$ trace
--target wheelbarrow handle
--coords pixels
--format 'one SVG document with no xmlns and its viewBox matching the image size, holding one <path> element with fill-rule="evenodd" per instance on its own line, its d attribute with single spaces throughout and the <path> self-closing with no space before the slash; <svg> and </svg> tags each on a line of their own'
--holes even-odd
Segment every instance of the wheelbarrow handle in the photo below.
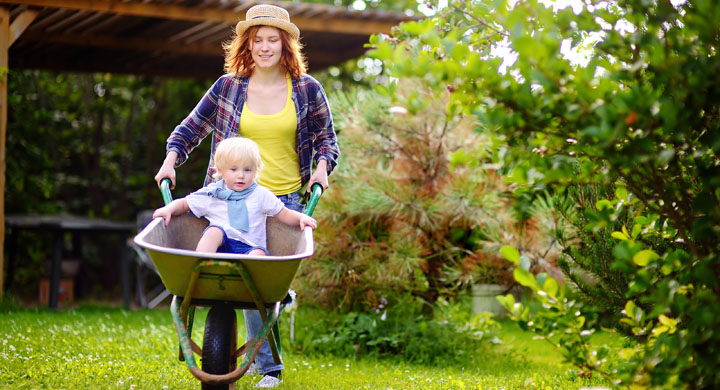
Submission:
<svg viewBox="0 0 720 390">
<path fill-rule="evenodd" d="M 311 188 L 312 192 L 309 200 L 306 207 L 305 212 L 308 216 L 311 216 L 323 192 L 323 188 L 321 184 L 317 183 L 314 183 Z M 163 178 L 160 183 L 160 187 L 163 200 L 166 205 L 170 203 L 173 200 L 170 188 L 172 183 L 169 178 Z"/>
<path fill-rule="evenodd" d="M 168 178 L 165 178 L 161 179 L 160 184 L 161 194 L 165 205 L 169 204 L 173 200 L 170 188 L 172 184 L 171 180 Z"/>
<path fill-rule="evenodd" d="M 305 214 L 312 217 L 315 208 L 323 192 L 323 186 L 318 183 L 314 183 L 311 188 L 311 194 L 310 198 L 307 203 L 305 210 Z"/>
</svg>

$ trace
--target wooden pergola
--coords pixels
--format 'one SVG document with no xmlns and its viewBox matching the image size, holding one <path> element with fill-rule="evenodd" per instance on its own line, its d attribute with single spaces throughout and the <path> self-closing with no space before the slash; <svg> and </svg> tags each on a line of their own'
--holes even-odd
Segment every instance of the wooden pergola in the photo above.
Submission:
<svg viewBox="0 0 720 390">
<path fill-rule="evenodd" d="M 0 0 L 0 222 L 0 242 L 4 250 L 0 253 L 0 299 L 3 295 L 4 284 L 5 188 L 7 111 L 7 74 L 9 69 L 45 69 L 76 72 L 101 72 L 151 75 L 171 77 L 214 78 L 223 73 L 223 54 L 221 43 L 230 39 L 235 23 L 245 18 L 246 10 L 258 3 L 276 4 L 288 10 L 292 22 L 298 25 L 311 72 L 320 70 L 363 55 L 370 34 L 390 33 L 392 26 L 413 18 L 401 13 L 381 11 L 361 11 L 319 4 L 245 0 Z"/>
</svg>

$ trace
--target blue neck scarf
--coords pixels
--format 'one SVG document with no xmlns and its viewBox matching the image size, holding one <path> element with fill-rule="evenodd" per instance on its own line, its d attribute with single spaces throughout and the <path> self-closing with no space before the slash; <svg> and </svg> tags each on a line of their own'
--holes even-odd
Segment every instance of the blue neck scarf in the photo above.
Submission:
<svg viewBox="0 0 720 390">
<path fill-rule="evenodd" d="M 242 232 L 248 232 L 249 228 L 248 213 L 245 199 L 257 188 L 257 183 L 253 182 L 248 188 L 242 191 L 235 191 L 228 188 L 223 180 L 218 181 L 202 188 L 194 193 L 226 200 L 228 203 L 228 216 L 230 224 L 232 227 Z"/>
</svg>

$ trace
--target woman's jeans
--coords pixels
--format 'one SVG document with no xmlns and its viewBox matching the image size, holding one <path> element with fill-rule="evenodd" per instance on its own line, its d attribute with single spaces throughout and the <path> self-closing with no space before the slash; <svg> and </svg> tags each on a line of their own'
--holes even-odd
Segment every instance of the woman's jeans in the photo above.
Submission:
<svg viewBox="0 0 720 390">
<path fill-rule="evenodd" d="M 255 362 L 258 375 L 264 375 L 270 372 L 283 370 L 283 366 L 282 362 L 278 365 L 274 363 L 271 351 L 268 342 L 264 342 L 259 351 L 256 357 Z M 246 342 L 258 335 L 263 324 L 261 316 L 257 310 L 243 310 L 247 335 L 246 334 Z M 300 191 L 285 195 L 277 196 L 285 205 L 289 209 L 300 212 L 304 212 L 304 205 L 300 204 Z"/>
</svg>

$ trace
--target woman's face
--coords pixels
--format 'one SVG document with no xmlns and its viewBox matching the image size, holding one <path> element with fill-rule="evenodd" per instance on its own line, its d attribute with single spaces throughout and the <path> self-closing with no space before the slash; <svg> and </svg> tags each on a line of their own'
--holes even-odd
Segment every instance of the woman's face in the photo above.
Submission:
<svg viewBox="0 0 720 390">
<path fill-rule="evenodd" d="M 280 60 L 282 53 L 282 43 L 280 30 L 274 27 L 268 26 L 261 26 L 258 30 L 255 36 L 250 43 L 250 48 L 253 60 L 257 68 L 265 69 L 277 66 Z"/>
</svg>

